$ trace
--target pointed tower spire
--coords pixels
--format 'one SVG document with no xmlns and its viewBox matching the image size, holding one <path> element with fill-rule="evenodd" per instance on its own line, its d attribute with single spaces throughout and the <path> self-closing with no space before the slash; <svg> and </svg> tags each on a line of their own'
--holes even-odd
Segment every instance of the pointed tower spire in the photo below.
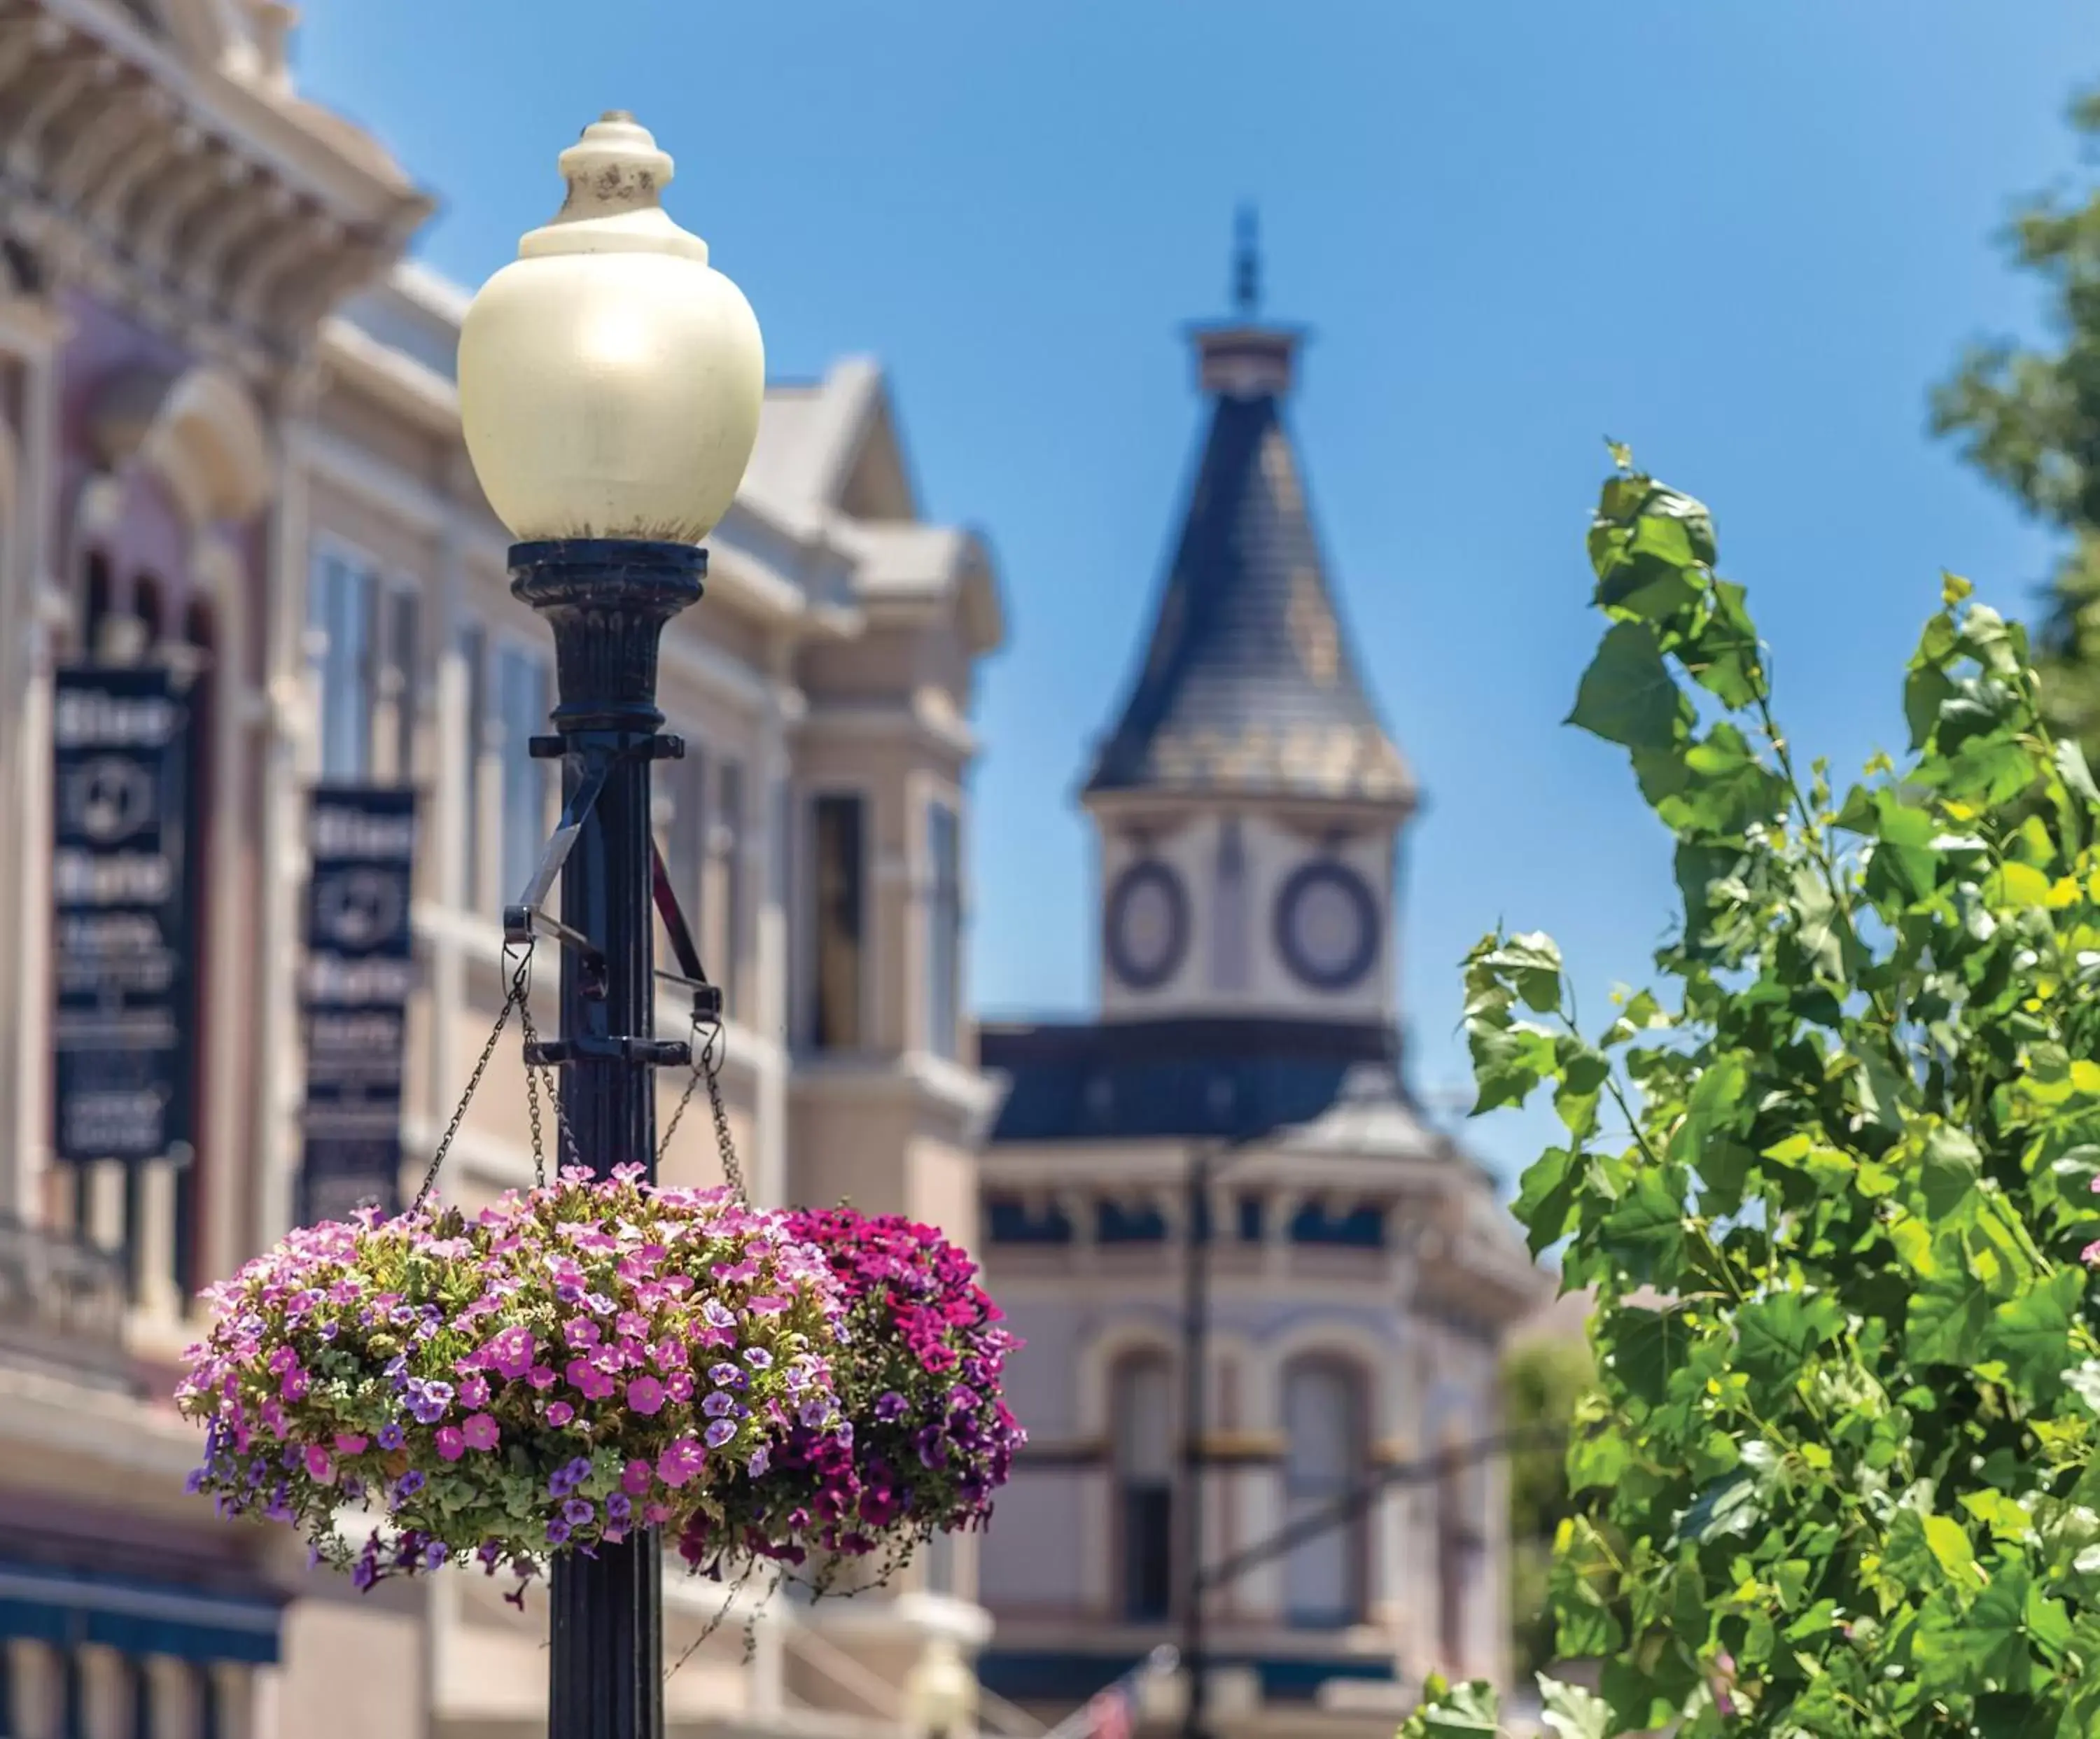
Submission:
<svg viewBox="0 0 2100 1739">
<path fill-rule="evenodd" d="M 1414 799 L 1413 780 L 1365 687 L 1325 572 L 1296 456 L 1282 418 L 1300 333 L 1256 318 L 1260 284 L 1252 211 L 1240 211 L 1233 273 L 1238 319 L 1195 329 L 1200 386 L 1213 401 L 1210 430 L 1145 657 L 1118 724 L 1101 745 L 1085 792 L 1088 798 L 1142 793 L 1286 799 L 1327 798 L 1407 809 Z"/>
<path fill-rule="evenodd" d="M 1260 301 L 1260 263 L 1258 235 L 1258 215 L 1255 206 L 1246 203 L 1240 207 L 1237 216 L 1234 257 L 1233 298 L 1236 310 L 1242 320 L 1251 322 L 1258 317 Z"/>
</svg>

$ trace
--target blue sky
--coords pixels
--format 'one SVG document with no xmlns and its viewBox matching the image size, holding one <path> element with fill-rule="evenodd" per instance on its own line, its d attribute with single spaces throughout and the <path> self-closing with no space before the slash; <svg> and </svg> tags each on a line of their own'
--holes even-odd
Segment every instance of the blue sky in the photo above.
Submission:
<svg viewBox="0 0 2100 1739">
<path fill-rule="evenodd" d="M 873 352 L 889 367 L 927 510 L 988 530 L 1007 583 L 1012 642 L 986 675 L 976 836 L 977 1000 L 998 1013 L 1083 1009 L 1093 996 L 1091 850 L 1070 792 L 1136 658 L 1199 426 L 1180 324 L 1224 310 L 1233 207 L 1260 203 L 1271 312 L 1315 329 L 1293 420 L 1335 576 L 1386 716 L 1427 789 L 1406 867 L 1403 1007 L 1418 1087 L 1437 1096 L 1464 1086 L 1457 960 L 1498 920 L 1557 934 L 1593 1011 L 1614 982 L 1640 979 L 1670 911 L 1669 850 L 1615 751 L 1560 726 L 1595 636 L 1581 539 L 1609 435 L 1717 509 L 1725 568 L 1750 585 L 1795 743 L 1847 767 L 1900 740 L 1899 668 L 1946 566 L 2023 611 L 2048 545 L 1926 434 L 1924 396 L 1969 338 L 2032 325 L 2034 294 L 2005 269 L 1995 239 L 2017 195 L 2063 179 L 2075 161 L 2061 115 L 2073 85 L 2100 77 L 2100 17 L 2068 0 L 1846 0 L 1843 5 L 1378 0 L 307 0 L 298 52 L 303 89 L 370 125 L 444 203 L 418 249 L 439 270 L 479 283 L 556 204 L 553 155 L 603 108 L 632 108 L 678 159 L 672 205 L 759 309 L 774 373 L 807 377 L 843 352 Z M 1530 1156 L 1551 1118 L 1501 1116 L 1473 1127 L 1478 1148 L 1507 1175 Z"/>
</svg>

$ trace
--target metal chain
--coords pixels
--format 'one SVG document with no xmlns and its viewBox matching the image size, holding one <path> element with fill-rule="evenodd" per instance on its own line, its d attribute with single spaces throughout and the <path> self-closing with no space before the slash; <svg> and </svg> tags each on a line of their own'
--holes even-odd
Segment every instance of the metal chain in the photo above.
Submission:
<svg viewBox="0 0 2100 1739">
<path fill-rule="evenodd" d="M 532 949 L 527 942 L 514 970 L 506 995 L 492 1029 L 411 1204 L 412 1208 L 421 1206 L 431 1192 L 514 1009 L 519 1013 L 523 1031 L 529 1040 L 532 1031 L 527 1001 Z M 538 1114 L 536 1094 L 532 1107 L 536 1170 L 538 1141 Z M 503 957 L 507 964 L 513 949 L 506 943 Z"/>
<path fill-rule="evenodd" d="M 748 1197 L 719 1083 L 719 1075 L 726 1050 L 723 1030 L 718 1021 L 706 1023 L 706 1035 L 702 1039 L 703 1022 L 696 1017 L 692 1022 L 691 1068 L 682 1093 L 660 1138 L 656 1157 L 660 1165 L 699 1084 L 706 1085 L 723 1173 L 738 1203 L 748 1203 Z"/>
<path fill-rule="evenodd" d="M 540 1066 L 527 1061 L 526 1073 L 536 1187 L 545 1188 L 545 1173 L 540 1094 Z M 547 1096 L 553 1106 L 558 1144 L 569 1164 L 581 1168 L 583 1163 L 566 1111 L 556 1076 L 548 1069 Z M 521 992 L 518 1002 L 521 1032 L 528 1057 L 538 1041 L 527 994 Z"/>
</svg>

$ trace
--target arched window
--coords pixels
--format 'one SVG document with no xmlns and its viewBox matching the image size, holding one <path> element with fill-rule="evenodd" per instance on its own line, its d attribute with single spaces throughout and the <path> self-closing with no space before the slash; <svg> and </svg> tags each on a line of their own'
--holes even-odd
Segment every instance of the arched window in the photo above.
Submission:
<svg viewBox="0 0 2100 1739">
<path fill-rule="evenodd" d="M 1110 1418 L 1114 1454 L 1116 1603 L 1121 1618 L 1148 1622 L 1166 1618 L 1172 1604 L 1174 1547 L 1174 1498 L 1173 1406 L 1171 1363 L 1162 1354 L 1149 1353 L 1129 1357 L 1117 1367 L 1112 1388 Z"/>
<path fill-rule="evenodd" d="M 1471 1657 L 1468 1616 L 1485 1559 L 1485 1544 L 1477 1512 L 1474 1482 L 1454 1459 L 1438 1481 L 1436 1533 L 1440 1649 L 1446 1666 L 1462 1669 Z M 1447 1456 L 1455 1446 L 1455 1437 L 1447 1433 Z"/>
<path fill-rule="evenodd" d="M 109 616 L 112 605 L 112 585 L 109 562 L 101 552 L 90 552 L 86 559 L 81 624 L 80 651 L 83 660 L 92 660 L 100 656 L 102 625 Z"/>
<path fill-rule="evenodd" d="M 163 585 L 156 575 L 142 572 L 133 580 L 133 613 L 140 624 L 143 649 L 149 651 L 158 646 L 165 631 L 165 598 Z"/>
<path fill-rule="evenodd" d="M 1352 1367 L 1330 1358 L 1308 1358 L 1291 1364 L 1284 1374 L 1283 1423 L 1287 1442 L 1284 1475 L 1286 1524 L 1331 1511 L 1364 1477 L 1365 1429 L 1361 1381 Z M 1339 1522 L 1295 1547 L 1286 1560 L 1284 1572 L 1286 1617 L 1294 1626 L 1339 1629 L 1361 1621 L 1365 1603 L 1366 1526 L 1359 1518 Z"/>
</svg>

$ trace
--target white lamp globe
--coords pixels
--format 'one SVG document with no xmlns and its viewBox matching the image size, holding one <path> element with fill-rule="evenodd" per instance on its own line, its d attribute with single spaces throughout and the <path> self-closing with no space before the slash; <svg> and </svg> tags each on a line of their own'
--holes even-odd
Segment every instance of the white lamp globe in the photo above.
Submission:
<svg viewBox="0 0 2100 1739">
<path fill-rule="evenodd" d="M 765 387 L 762 338 L 752 310 L 735 284 L 709 267 L 706 242 L 676 225 L 659 202 L 674 172 L 672 160 L 629 114 L 607 113 L 559 157 L 568 195 L 555 218 L 521 239 L 518 259 L 497 271 L 471 302 L 460 333 L 458 371 L 463 430 L 469 456 L 491 506 L 518 541 L 598 537 L 699 543 L 728 510 L 755 444 Z"/>
</svg>

